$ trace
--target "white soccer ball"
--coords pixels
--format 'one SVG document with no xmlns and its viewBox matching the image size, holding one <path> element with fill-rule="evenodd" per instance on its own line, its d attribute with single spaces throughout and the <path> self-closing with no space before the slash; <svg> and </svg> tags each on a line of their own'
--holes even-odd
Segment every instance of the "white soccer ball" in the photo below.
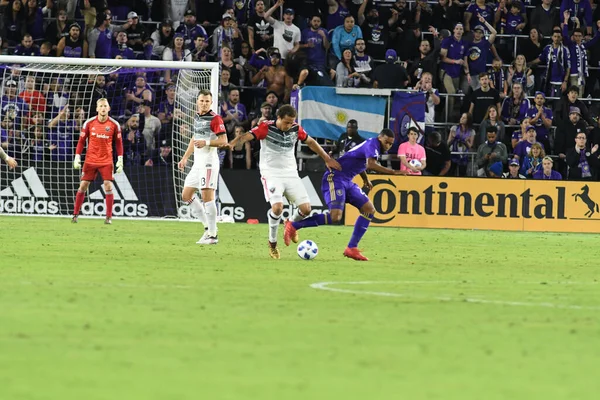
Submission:
<svg viewBox="0 0 600 400">
<path fill-rule="evenodd" d="M 314 241 L 309 240 L 305 240 L 298 244 L 297 251 L 298 256 L 302 259 L 307 260 L 312 260 L 317 256 L 318 252 L 318 247 Z"/>
<path fill-rule="evenodd" d="M 416 168 L 418 168 L 422 166 L 422 163 L 417 159 L 413 159 L 409 161 L 409 163 L 410 165 Z"/>
</svg>

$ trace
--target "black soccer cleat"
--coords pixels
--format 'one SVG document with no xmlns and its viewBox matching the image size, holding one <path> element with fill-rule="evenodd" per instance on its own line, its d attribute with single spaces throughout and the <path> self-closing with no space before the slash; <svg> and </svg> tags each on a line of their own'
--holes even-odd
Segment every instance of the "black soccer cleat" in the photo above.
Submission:
<svg viewBox="0 0 600 400">
<path fill-rule="evenodd" d="M 71 220 L 72 223 L 78 223 L 78 216 L 76 215 L 74 215 Z"/>
</svg>

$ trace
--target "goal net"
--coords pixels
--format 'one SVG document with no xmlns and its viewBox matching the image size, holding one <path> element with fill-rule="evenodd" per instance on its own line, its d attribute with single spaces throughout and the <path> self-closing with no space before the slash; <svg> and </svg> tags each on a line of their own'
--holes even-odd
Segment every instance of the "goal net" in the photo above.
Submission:
<svg viewBox="0 0 600 400">
<path fill-rule="evenodd" d="M 70 215 L 81 176 L 81 170 L 74 170 L 72 164 L 81 127 L 86 120 L 96 116 L 96 101 L 103 97 L 107 98 L 111 107 L 110 116 L 122 126 L 125 167 L 123 174 L 114 174 L 114 216 L 137 217 L 192 217 L 188 207 L 182 204 L 180 196 L 185 176 L 189 170 L 179 171 L 176 164 L 184 154 L 191 137 L 191 128 L 196 108 L 196 96 L 201 89 L 209 89 L 213 94 L 213 110 L 217 112 L 219 84 L 218 64 L 155 61 L 80 59 L 0 56 L 2 99 L 0 105 L 0 142 L 6 153 L 15 158 L 19 165 L 15 170 L 9 170 L 5 163 L 0 164 L 0 214 Z M 80 216 L 105 216 L 105 195 L 100 177 L 90 185 Z M 165 77 L 171 78 L 168 84 Z"/>
</svg>

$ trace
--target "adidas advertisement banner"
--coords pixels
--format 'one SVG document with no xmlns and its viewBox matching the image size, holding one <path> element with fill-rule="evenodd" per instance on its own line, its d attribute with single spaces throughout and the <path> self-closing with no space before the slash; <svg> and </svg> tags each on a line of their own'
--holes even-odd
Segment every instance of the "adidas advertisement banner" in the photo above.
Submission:
<svg viewBox="0 0 600 400">
<path fill-rule="evenodd" d="M 3 169 L 0 174 L 0 213 L 47 215 L 68 215 L 72 214 L 75 195 L 80 183 L 80 171 L 74 170 L 71 163 L 54 162 L 43 166 L 22 164 L 14 171 Z M 114 174 L 113 188 L 114 200 L 113 215 L 131 217 L 154 217 L 177 216 L 177 209 L 171 168 L 139 166 L 141 167 L 126 167 L 123 174 Z M 106 214 L 105 205 L 105 194 L 100 176 L 91 184 L 81 211 L 81 215 L 102 216 Z"/>
</svg>

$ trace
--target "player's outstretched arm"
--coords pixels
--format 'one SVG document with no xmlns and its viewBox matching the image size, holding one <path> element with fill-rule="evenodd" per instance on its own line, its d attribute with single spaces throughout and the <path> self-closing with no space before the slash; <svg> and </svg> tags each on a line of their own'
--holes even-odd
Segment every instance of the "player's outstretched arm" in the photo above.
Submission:
<svg viewBox="0 0 600 400">
<path fill-rule="evenodd" d="M 381 166 L 377 161 L 375 158 L 369 158 L 367 161 L 367 168 L 368 170 L 372 170 L 381 173 L 391 175 L 405 175 L 408 173 L 405 171 L 395 170 Z"/>
<path fill-rule="evenodd" d="M 16 161 L 14 159 L 4 152 L 4 151 L 1 146 L 0 149 L 0 159 L 1 159 L 6 162 L 10 169 L 14 169 L 18 165 Z"/>
<path fill-rule="evenodd" d="M 229 149 L 233 149 L 240 141 L 243 144 L 250 141 L 254 139 L 255 137 L 252 133 L 248 132 L 244 134 L 236 137 L 228 144 Z"/>
<path fill-rule="evenodd" d="M 322 158 L 325 162 L 328 168 L 330 168 L 341 171 L 342 168 L 338 162 L 334 159 L 327 153 L 325 151 L 311 136 L 307 136 L 305 142 L 308 147 Z"/>
<path fill-rule="evenodd" d="M 194 150 L 194 139 L 192 138 L 189 143 L 188 147 L 184 155 L 178 164 L 178 168 L 182 171 L 184 170 L 188 160 Z"/>
</svg>

